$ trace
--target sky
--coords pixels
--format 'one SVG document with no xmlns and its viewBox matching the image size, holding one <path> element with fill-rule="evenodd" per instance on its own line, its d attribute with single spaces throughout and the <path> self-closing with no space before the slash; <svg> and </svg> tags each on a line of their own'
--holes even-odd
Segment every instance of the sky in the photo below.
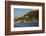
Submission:
<svg viewBox="0 0 46 36">
<path fill-rule="evenodd" d="M 17 16 L 22 16 L 30 11 L 33 11 L 31 9 L 27 9 L 21 8 L 14 8 L 14 14 L 15 18 Z"/>
</svg>

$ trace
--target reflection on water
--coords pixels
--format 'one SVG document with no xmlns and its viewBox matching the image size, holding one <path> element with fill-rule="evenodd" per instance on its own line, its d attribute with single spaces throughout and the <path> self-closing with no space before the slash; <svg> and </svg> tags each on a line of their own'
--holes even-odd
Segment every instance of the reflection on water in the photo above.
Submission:
<svg viewBox="0 0 46 36">
<path fill-rule="evenodd" d="M 39 25 L 39 23 L 38 22 L 34 22 L 32 23 L 14 23 L 14 27 L 38 27 Z"/>
</svg>

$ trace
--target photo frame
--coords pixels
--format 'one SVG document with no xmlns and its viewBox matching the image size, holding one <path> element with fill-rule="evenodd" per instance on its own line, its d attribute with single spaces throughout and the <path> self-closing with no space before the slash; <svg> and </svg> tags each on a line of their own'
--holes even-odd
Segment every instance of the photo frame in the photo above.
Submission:
<svg viewBox="0 0 46 36">
<path fill-rule="evenodd" d="M 36 3 L 36 2 L 5 1 L 5 33 L 6 35 L 18 35 L 18 34 L 34 34 L 34 33 L 44 33 L 45 32 L 45 6 L 44 3 Z M 33 13 L 30 13 L 30 14 L 33 14 L 33 17 L 30 15 L 31 16 L 31 18 L 29 17 L 29 14 L 27 14 L 27 13 L 32 11 Z M 34 15 L 37 15 L 38 14 L 39 15 L 34 17 Z M 27 19 L 25 18 L 28 15 L 28 18 Z M 35 25 L 34 25 L 34 22 L 37 22 L 37 24 L 35 23 Z M 24 17 L 22 16 L 22 14 L 24 14 Z M 20 20 L 20 16 L 22 16 L 21 18 L 21 20 Z M 33 25 L 30 25 L 33 22 Z M 25 12 L 27 15 L 25 16 Z M 19 21 L 19 24 L 18 24 L 18 21 Z M 27 25 L 30 25 L 30 26 L 27 26 Z M 24 18 L 22 19 L 22 17 Z M 19 26 L 20 24 L 21 26 Z M 35 14 L 34 14 L 35 11 Z M 37 17 L 38 17 L 38 20 Z M 22 11 L 24 11 L 22 12 Z M 29 11 L 27 12 L 27 11 Z M 19 19 L 18 18 L 19 17 Z M 36 18 L 34 19 L 34 18 Z M 34 21 L 34 20 L 36 20 Z M 20 22 L 20 21 L 22 21 Z M 26 22 L 26 24 L 25 23 Z M 29 23 L 31 23 L 29 24 Z M 14 25 L 16 25 L 14 26 Z M 20 11 L 20 12 L 19 11 Z M 18 12 L 19 12 L 19 13 Z M 38 13 L 37 12 L 38 12 Z M 21 14 L 21 15 L 20 14 Z M 17 19 L 16 19 L 17 18 Z M 30 19 L 29 19 L 30 18 Z M 26 19 L 26 20 L 25 20 Z M 32 19 L 32 20 L 31 19 Z M 25 21 L 24 20 L 25 20 Z M 16 23 L 17 23 L 17 24 Z M 23 24 L 24 23 L 24 24 Z M 27 23 L 28 23 L 28 24 Z M 23 25 L 23 26 L 22 25 Z M 32 27 L 31 27 L 32 26 Z"/>
</svg>

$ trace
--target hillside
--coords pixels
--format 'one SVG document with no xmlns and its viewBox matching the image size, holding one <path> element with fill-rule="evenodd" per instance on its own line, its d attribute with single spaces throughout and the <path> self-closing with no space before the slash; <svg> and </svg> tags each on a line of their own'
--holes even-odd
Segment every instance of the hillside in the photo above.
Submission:
<svg viewBox="0 0 46 36">
<path fill-rule="evenodd" d="M 21 19 L 22 23 L 24 21 L 32 21 L 37 20 L 38 22 L 39 16 L 38 18 L 39 14 L 39 11 L 37 10 L 35 11 L 31 11 L 27 13 L 23 16 L 22 16 L 19 18 L 15 19 L 16 21 L 20 21 Z"/>
</svg>

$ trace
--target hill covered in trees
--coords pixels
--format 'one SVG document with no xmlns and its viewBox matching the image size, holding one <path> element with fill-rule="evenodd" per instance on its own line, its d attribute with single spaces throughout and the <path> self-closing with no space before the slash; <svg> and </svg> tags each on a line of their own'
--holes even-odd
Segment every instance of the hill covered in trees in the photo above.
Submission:
<svg viewBox="0 0 46 36">
<path fill-rule="evenodd" d="M 28 22 L 39 21 L 38 18 L 39 20 L 39 11 L 37 10 L 32 10 L 34 11 L 30 11 L 24 15 L 16 19 L 15 18 L 15 22 L 19 21 L 22 22 Z"/>
</svg>

